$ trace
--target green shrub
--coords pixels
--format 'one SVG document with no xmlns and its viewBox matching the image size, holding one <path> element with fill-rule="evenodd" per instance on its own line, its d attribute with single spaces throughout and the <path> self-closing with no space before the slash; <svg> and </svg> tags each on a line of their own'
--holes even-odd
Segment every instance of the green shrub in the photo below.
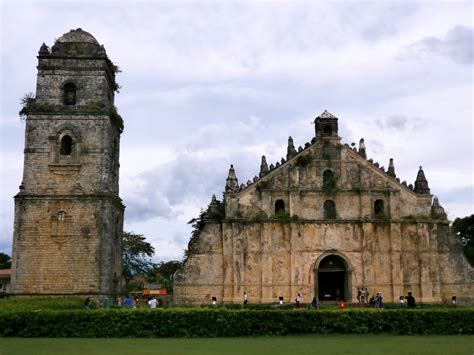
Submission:
<svg viewBox="0 0 474 355">
<path fill-rule="evenodd" d="M 346 333 L 365 334 L 369 333 L 408 334 L 474 334 L 474 310 L 471 308 L 419 310 L 380 310 L 376 309 L 362 310 L 317 310 L 294 309 L 256 310 L 216 308 L 194 308 L 146 309 L 120 309 L 40 311 L 0 312 L 0 336 L 31 337 L 222 337 L 267 335 Z"/>
<path fill-rule="evenodd" d="M 0 309 L 2 312 L 7 311 L 12 312 L 34 310 L 32 311 L 53 310 L 60 310 L 83 309 L 84 307 L 85 298 L 71 297 L 26 297 L 24 298 L 10 298 L 0 299 Z M 96 307 L 95 301 L 91 306 Z"/>
<path fill-rule="evenodd" d="M 260 181 L 256 186 L 257 191 L 261 192 L 263 190 L 269 189 L 270 187 L 270 182 L 267 180 L 262 180 L 264 181 Z"/>
<path fill-rule="evenodd" d="M 306 167 L 311 161 L 311 156 L 308 154 L 304 155 L 300 155 L 296 160 L 296 165 L 303 168 L 304 167 Z"/>
<path fill-rule="evenodd" d="M 337 192 L 337 182 L 338 178 L 332 174 L 325 179 L 322 187 L 323 192 L 328 195 L 332 195 Z"/>
<path fill-rule="evenodd" d="M 257 212 L 251 216 L 251 220 L 254 222 L 263 222 L 267 220 L 268 220 L 268 216 L 265 211 L 259 211 Z"/>
</svg>

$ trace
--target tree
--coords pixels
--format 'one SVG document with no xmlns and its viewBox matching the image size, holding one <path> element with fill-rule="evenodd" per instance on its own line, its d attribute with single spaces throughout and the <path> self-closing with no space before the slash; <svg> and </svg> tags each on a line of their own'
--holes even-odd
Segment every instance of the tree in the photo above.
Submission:
<svg viewBox="0 0 474 355">
<path fill-rule="evenodd" d="M 0 269 L 7 269 L 11 268 L 11 259 L 9 255 L 2 253 L 0 253 Z"/>
<path fill-rule="evenodd" d="M 453 223 L 452 226 L 454 232 L 460 239 L 463 245 L 464 254 L 471 265 L 474 266 L 474 214 L 463 218 L 456 218 Z"/>
<path fill-rule="evenodd" d="M 135 275 L 145 275 L 156 266 L 150 259 L 154 255 L 155 251 L 154 247 L 148 242 L 144 236 L 133 232 L 123 232 L 123 250 L 122 254 L 123 274 L 126 287 Z"/>
<path fill-rule="evenodd" d="M 171 292 L 172 292 L 172 278 L 174 274 L 182 265 L 182 261 L 170 261 L 168 262 L 161 262 L 151 271 L 149 275 L 150 280 L 154 281 L 160 284 L 162 288 L 164 288 Z"/>
</svg>

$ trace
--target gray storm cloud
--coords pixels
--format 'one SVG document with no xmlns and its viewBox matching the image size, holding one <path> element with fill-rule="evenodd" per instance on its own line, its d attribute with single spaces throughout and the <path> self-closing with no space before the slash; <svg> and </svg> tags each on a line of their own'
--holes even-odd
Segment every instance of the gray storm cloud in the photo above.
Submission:
<svg viewBox="0 0 474 355">
<path fill-rule="evenodd" d="M 126 205 L 126 229 L 150 235 L 162 258 L 180 258 L 190 227 L 185 223 L 208 204 L 213 193 L 221 197 L 229 165 L 234 164 L 241 183 L 257 175 L 261 156 L 265 154 L 269 163 L 274 163 L 286 154 L 286 140 L 290 134 L 298 147 L 314 136 L 313 119 L 326 108 L 340 119 L 340 133 L 344 142 L 351 143 L 365 137 L 369 156 L 386 166 L 390 157 L 394 157 L 398 175 L 410 181 L 414 179 L 419 165 L 424 165 L 433 193 L 439 192 L 452 218 L 474 213 L 465 189 L 472 188 L 472 101 L 472 71 L 473 55 L 472 2 L 421 2 L 413 3 L 377 2 L 211 3 L 118 2 L 70 3 L 53 2 L 45 3 L 2 1 L 1 41 L 0 146 L 0 248 L 11 249 L 13 218 L 13 200 L 21 181 L 25 126 L 18 121 L 19 100 L 26 92 L 35 90 L 37 53 L 42 41 L 50 45 L 64 32 L 80 27 L 92 33 L 105 47 L 110 58 L 122 68 L 117 80 L 123 87 L 115 102 L 126 123 L 121 146 L 121 195 Z M 454 183 L 460 190 L 446 188 Z"/>
</svg>

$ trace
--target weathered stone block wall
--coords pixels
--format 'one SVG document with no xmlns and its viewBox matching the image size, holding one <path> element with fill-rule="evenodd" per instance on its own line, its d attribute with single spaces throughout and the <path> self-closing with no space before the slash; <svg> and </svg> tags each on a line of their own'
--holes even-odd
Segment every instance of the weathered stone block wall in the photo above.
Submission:
<svg viewBox="0 0 474 355">
<path fill-rule="evenodd" d="M 307 223 L 303 222 L 281 223 L 229 223 L 223 222 L 222 233 L 218 231 L 220 223 L 210 223 L 213 227 L 203 231 L 199 239 L 205 241 L 205 249 L 189 258 L 181 272 L 175 276 L 175 302 L 180 303 L 209 303 L 212 296 L 217 297 L 219 302 L 232 303 L 241 303 L 243 292 L 247 292 L 250 301 L 256 303 L 276 302 L 281 295 L 286 300 L 293 300 L 298 292 L 307 303 L 316 294 L 315 269 L 323 256 L 333 254 L 342 256 L 348 264 L 349 280 L 349 301 L 356 302 L 357 287 L 368 287 L 371 296 L 382 291 L 386 302 L 397 302 L 399 297 L 411 290 L 420 302 L 448 302 L 453 294 L 466 301 L 473 301 L 471 290 L 473 283 L 464 276 L 468 270 L 472 270 L 462 257 L 462 252 L 449 248 L 444 251 L 437 246 L 439 238 L 455 243 L 446 226 L 442 224 L 433 225 L 442 231 L 442 235 L 435 233 L 431 223 Z M 461 260 L 454 264 L 447 258 Z"/>
<path fill-rule="evenodd" d="M 73 30 L 59 38 L 51 49 L 44 45 L 40 48 L 39 57 L 36 96 L 23 108 L 27 111 L 25 141 L 25 151 L 23 180 L 19 192 L 15 197 L 15 212 L 12 273 L 12 293 L 19 295 L 34 294 L 72 294 L 95 295 L 99 298 L 112 296 L 118 290 L 121 273 L 121 261 L 123 218 L 124 207 L 118 195 L 120 134 L 122 130 L 121 119 L 113 106 L 114 92 L 117 88 L 115 77 L 116 68 L 107 57 L 104 49 L 87 31 Z"/>
<path fill-rule="evenodd" d="M 114 144 L 118 147 L 120 134 L 110 121 L 109 116 L 78 116 L 68 117 L 60 116 L 41 115 L 32 117 L 27 121 L 25 149 L 25 160 L 23 178 L 23 183 L 28 192 L 34 194 L 62 194 L 80 193 L 90 194 L 99 191 L 107 191 L 118 193 L 118 148 L 114 148 Z M 60 141 L 64 134 L 71 135 L 74 141 L 71 155 L 59 155 Z"/>
<path fill-rule="evenodd" d="M 38 103 L 47 103 L 57 105 L 62 104 L 62 86 L 69 81 L 73 81 L 77 87 L 77 105 L 81 106 L 96 103 L 110 102 L 113 103 L 113 91 L 110 87 L 110 80 L 107 76 L 108 64 L 103 60 L 66 59 L 52 58 L 40 58 L 37 80 L 36 98 Z"/>
<path fill-rule="evenodd" d="M 358 287 L 367 287 L 371 295 L 382 292 L 386 302 L 398 302 L 399 297 L 410 291 L 422 302 L 449 301 L 454 294 L 460 299 L 474 301 L 473 291 L 474 270 L 469 266 L 449 229 L 446 215 L 438 200 L 431 195 L 423 170 L 419 169 L 414 186 L 396 178 L 392 158 L 387 170 L 371 160 L 367 160 L 362 139 L 359 151 L 341 143 L 337 133 L 337 118 L 325 112 L 315 120 L 317 137 L 296 151 L 290 136 L 288 143 L 287 158 L 270 165 L 262 158 L 259 176 L 239 186 L 235 170 L 232 165 L 227 179 L 224 200 L 225 217 L 223 222 L 207 221 L 214 225 L 221 225 L 223 229 L 204 230 L 196 242 L 207 240 L 207 252 L 192 253 L 181 271 L 176 275 L 175 296 L 177 302 L 203 303 L 214 296 L 226 303 L 240 303 L 244 291 L 252 302 L 275 302 L 279 296 L 292 300 L 299 292 L 307 302 L 318 293 L 318 275 L 315 271 L 323 257 L 334 254 L 345 262 L 346 274 L 343 288 L 349 291 L 344 295 L 349 301 L 356 301 Z M 224 274 L 212 267 L 218 264 L 220 251 Z M 206 286 L 201 279 L 200 274 L 206 274 Z M 325 130 L 318 135 L 318 127 Z M 335 216 L 331 203 L 335 204 Z"/>
</svg>

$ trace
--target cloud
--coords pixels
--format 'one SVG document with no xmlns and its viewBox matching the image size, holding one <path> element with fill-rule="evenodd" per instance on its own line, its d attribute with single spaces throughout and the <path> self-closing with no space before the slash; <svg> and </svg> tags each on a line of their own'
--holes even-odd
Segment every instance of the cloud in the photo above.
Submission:
<svg viewBox="0 0 474 355">
<path fill-rule="evenodd" d="M 409 117 L 405 115 L 397 114 L 386 117 L 378 118 L 375 122 L 376 126 L 382 130 L 393 131 L 402 131 L 409 130 L 414 131 L 423 126 L 426 120 L 422 118 L 418 117 Z"/>
<path fill-rule="evenodd" d="M 471 65 L 474 63 L 474 28 L 460 25 L 456 25 L 446 33 L 445 38 L 441 38 L 433 36 L 424 38 L 420 41 L 413 44 L 408 47 L 408 51 L 415 55 L 425 56 L 433 54 L 449 58 L 458 64 Z"/>
<path fill-rule="evenodd" d="M 413 182 L 419 165 L 424 165 L 433 193 L 455 180 L 458 186 L 468 186 L 474 158 L 467 148 L 472 147 L 472 46 L 472 3 L 380 2 L 376 3 L 342 2 L 242 2 L 236 3 L 210 2 L 112 2 L 63 3 L 59 1 L 44 3 L 2 1 L 1 41 L 0 154 L 0 201 L 2 206 L 0 242 L 11 243 L 13 220 L 12 196 L 17 192 L 21 178 L 24 125 L 18 122 L 19 99 L 26 92 L 35 90 L 37 51 L 43 41 L 50 45 L 64 32 L 79 26 L 93 34 L 123 71 L 117 78 L 123 87 L 115 102 L 126 123 L 121 143 L 120 190 L 126 206 L 126 227 L 153 239 L 160 247 L 160 257 L 168 258 L 181 252 L 189 236 L 187 221 L 209 203 L 212 193 L 220 198 L 229 166 L 234 163 L 240 183 L 258 174 L 261 154 L 265 154 L 270 165 L 286 155 L 286 139 L 291 134 L 297 147 L 312 139 L 315 127 L 310 124 L 325 108 L 339 117 L 340 135 L 347 144 L 365 137 L 369 156 L 385 166 L 391 156 L 395 158 L 397 174 Z M 449 210 L 464 215 L 470 206 L 460 203 Z M 399 60 L 400 51 L 405 51 L 404 60 Z M 452 171 L 454 178 L 442 174 Z"/>
<path fill-rule="evenodd" d="M 186 207 L 202 208 L 207 206 L 213 193 L 220 199 L 224 186 L 230 164 L 234 164 L 241 184 L 259 174 L 260 156 L 266 154 L 269 164 L 280 160 L 286 153 L 287 136 L 285 124 L 276 122 L 274 126 L 270 126 L 257 116 L 248 118 L 232 122 L 222 121 L 205 125 L 197 129 L 192 136 L 180 141 L 173 151 L 169 151 L 166 159 L 160 158 L 157 164 L 147 169 L 143 167 L 138 174 L 134 174 L 132 169 L 127 169 L 121 181 L 122 193 L 127 209 L 127 219 L 132 222 L 145 221 L 158 217 L 166 219 L 174 219 L 186 213 Z M 311 135 L 310 125 L 303 121 L 307 131 Z M 304 145 L 304 141 L 295 140 L 296 145 Z M 152 152 L 155 147 L 151 146 L 146 149 Z"/>
</svg>

